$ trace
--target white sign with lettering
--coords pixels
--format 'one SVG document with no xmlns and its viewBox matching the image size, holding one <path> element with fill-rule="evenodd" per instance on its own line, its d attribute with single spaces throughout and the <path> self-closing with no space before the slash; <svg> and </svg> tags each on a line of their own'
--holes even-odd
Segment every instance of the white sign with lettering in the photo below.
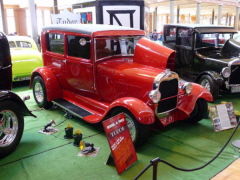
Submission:
<svg viewBox="0 0 240 180">
<path fill-rule="evenodd" d="M 76 14 L 72 13 L 66 9 L 59 14 L 51 14 L 52 22 L 54 24 L 80 24 L 81 20 L 81 18 L 79 14 Z"/>
</svg>

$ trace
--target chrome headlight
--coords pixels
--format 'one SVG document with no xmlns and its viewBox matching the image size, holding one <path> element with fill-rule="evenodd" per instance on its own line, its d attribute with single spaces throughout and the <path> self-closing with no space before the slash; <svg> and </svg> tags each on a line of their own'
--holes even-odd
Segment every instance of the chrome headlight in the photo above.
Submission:
<svg viewBox="0 0 240 180">
<path fill-rule="evenodd" d="M 221 72 L 224 78 L 228 78 L 230 76 L 231 72 L 230 68 L 229 67 L 225 67 L 221 70 L 223 71 Z"/>
<path fill-rule="evenodd" d="M 158 103 L 161 97 L 161 92 L 160 94 L 159 90 L 155 89 L 157 90 L 152 90 L 149 94 L 149 98 L 151 99 L 153 103 Z"/>
<path fill-rule="evenodd" d="M 192 90 L 192 83 L 188 82 L 185 82 L 182 87 L 181 87 L 184 92 L 188 95 L 191 94 Z"/>
</svg>

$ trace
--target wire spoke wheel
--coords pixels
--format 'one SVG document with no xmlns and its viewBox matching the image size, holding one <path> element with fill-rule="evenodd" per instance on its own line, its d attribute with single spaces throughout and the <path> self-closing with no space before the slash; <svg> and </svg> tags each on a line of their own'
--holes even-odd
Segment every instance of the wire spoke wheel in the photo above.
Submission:
<svg viewBox="0 0 240 180">
<path fill-rule="evenodd" d="M 207 79 L 203 79 L 201 82 L 201 85 L 207 89 L 207 90 L 211 91 L 211 87 L 210 83 Z"/>
<path fill-rule="evenodd" d="M 217 84 L 213 78 L 211 76 L 207 75 L 204 75 L 200 78 L 199 83 L 199 84 L 206 88 L 212 95 L 214 100 L 218 97 L 219 93 L 219 84 Z"/>
<path fill-rule="evenodd" d="M 11 144 L 14 140 L 17 135 L 18 129 L 18 119 L 16 115 L 13 111 L 8 110 L 4 110 L 0 112 L 0 118 L 1 116 L 0 125 L 0 147 L 5 147 Z"/>
<path fill-rule="evenodd" d="M 139 123 L 133 114 L 129 111 L 123 108 L 117 108 L 112 112 L 112 116 L 114 116 L 120 113 L 124 113 L 124 114 L 127 124 L 131 137 L 132 140 L 135 147 L 136 148 L 137 148 L 143 145 L 147 140 L 149 136 L 149 126 L 144 124 Z"/>
<path fill-rule="evenodd" d="M 136 140 L 136 135 L 137 131 L 136 133 L 136 127 L 132 119 L 129 115 L 125 113 L 125 117 L 127 122 L 127 125 L 129 129 L 132 140 Z"/>
<path fill-rule="evenodd" d="M 51 108 L 52 104 L 52 102 L 48 102 L 47 98 L 47 94 L 46 87 L 44 81 L 41 76 L 36 76 L 33 81 L 33 95 L 36 102 L 39 107 L 42 108 L 48 109 Z"/>
<path fill-rule="evenodd" d="M 38 102 L 42 102 L 44 98 L 44 94 L 43 89 L 40 83 L 41 82 L 37 82 L 34 86 L 34 92 L 36 99 Z"/>
</svg>

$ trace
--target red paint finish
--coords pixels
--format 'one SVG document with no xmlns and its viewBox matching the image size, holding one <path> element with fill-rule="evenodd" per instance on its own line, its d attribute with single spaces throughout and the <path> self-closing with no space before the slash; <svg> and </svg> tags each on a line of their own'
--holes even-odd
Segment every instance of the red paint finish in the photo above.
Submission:
<svg viewBox="0 0 240 180">
<path fill-rule="evenodd" d="M 48 95 L 47 97 L 48 101 L 51 101 L 55 99 L 61 98 L 63 96 L 62 91 L 62 89 L 57 79 L 52 70 L 47 67 L 42 67 L 34 70 L 31 80 L 32 83 L 33 79 L 33 78 L 35 74 L 40 74 L 44 81 L 46 87 L 47 95 Z"/>
<path fill-rule="evenodd" d="M 135 62 L 162 69 L 166 69 L 168 62 L 172 64 L 173 63 L 172 60 L 175 56 L 175 51 L 168 48 L 160 45 L 156 43 L 145 38 L 143 38 L 139 40 L 136 47 L 134 55 L 134 62 Z"/>
<path fill-rule="evenodd" d="M 170 70 L 174 70 L 175 55 L 175 51 L 155 43 L 143 37 L 145 32 L 124 27 L 89 25 L 54 25 L 43 28 L 42 39 L 42 50 L 44 62 L 44 67 L 34 71 L 32 78 L 37 74 L 43 77 L 47 90 L 47 97 L 48 101 L 54 101 L 55 99 L 62 98 L 93 114 L 81 118 L 90 123 L 98 123 L 110 116 L 112 111 L 117 108 L 124 108 L 131 112 L 134 117 L 142 124 L 153 124 L 157 122 L 164 126 L 171 123 L 188 118 L 193 109 L 198 98 L 202 98 L 208 101 L 212 100 L 210 93 L 205 89 L 193 83 L 193 92 L 189 95 L 185 94 L 178 83 L 179 79 L 178 75 Z M 100 40 L 105 42 L 103 47 L 109 51 L 103 56 L 98 58 L 97 48 L 95 44 Z M 150 92 L 159 90 L 160 86 L 162 97 L 158 103 L 154 103 L 149 97 Z M 165 102 L 177 103 L 173 107 L 160 102 L 164 99 L 169 99 Z M 79 42 L 75 47 L 70 45 L 71 40 L 75 38 Z M 76 55 L 70 53 L 76 47 L 79 46 L 79 50 L 75 51 Z M 52 38 L 56 38 L 53 42 Z M 166 110 L 161 111 L 162 108 Z"/>
</svg>

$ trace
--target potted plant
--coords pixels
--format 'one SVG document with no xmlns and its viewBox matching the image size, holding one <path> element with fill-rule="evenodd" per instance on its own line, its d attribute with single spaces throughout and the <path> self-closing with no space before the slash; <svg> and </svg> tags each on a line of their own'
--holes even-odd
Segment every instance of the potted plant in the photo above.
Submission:
<svg viewBox="0 0 240 180">
<path fill-rule="evenodd" d="M 67 139 L 72 139 L 73 137 L 73 126 L 68 122 L 66 127 L 65 128 L 65 133 L 64 138 Z"/>
<path fill-rule="evenodd" d="M 80 142 L 82 139 L 82 133 L 80 129 L 75 129 L 73 135 L 74 140 L 73 145 L 79 147 Z"/>
</svg>

